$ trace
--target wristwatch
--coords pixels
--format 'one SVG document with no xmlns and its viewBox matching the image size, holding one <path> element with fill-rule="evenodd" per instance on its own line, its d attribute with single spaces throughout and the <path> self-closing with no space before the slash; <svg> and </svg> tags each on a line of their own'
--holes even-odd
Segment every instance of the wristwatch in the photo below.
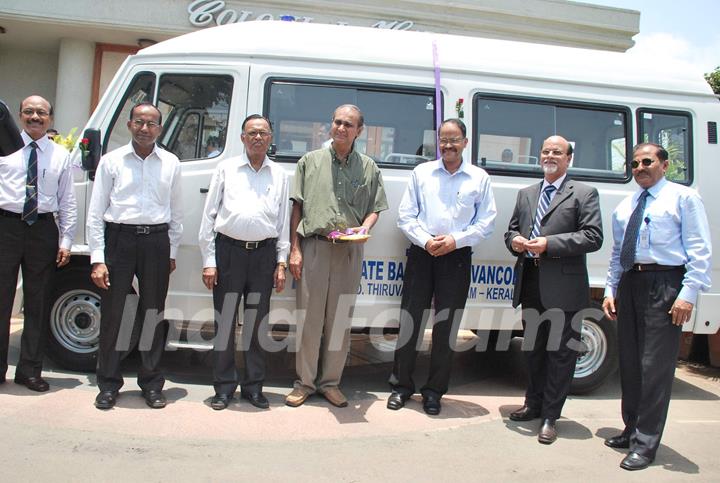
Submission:
<svg viewBox="0 0 720 483">
<path fill-rule="evenodd" d="M 285 262 L 278 262 L 277 265 L 279 265 L 284 270 L 288 269 L 287 268 L 287 263 Z"/>
</svg>

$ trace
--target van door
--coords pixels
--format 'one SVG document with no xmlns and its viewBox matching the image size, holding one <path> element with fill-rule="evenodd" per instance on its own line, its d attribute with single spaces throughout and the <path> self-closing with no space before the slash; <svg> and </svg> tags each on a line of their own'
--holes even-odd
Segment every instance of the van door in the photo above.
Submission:
<svg viewBox="0 0 720 483">
<path fill-rule="evenodd" d="M 200 220 L 210 179 L 218 163 L 228 157 L 238 155 L 243 151 L 240 141 L 241 123 L 247 112 L 247 83 L 249 68 L 248 64 L 233 64 L 232 66 L 212 67 L 178 65 L 153 68 L 140 66 L 133 82 L 129 85 L 106 133 L 104 145 L 106 152 L 130 142 L 130 134 L 125 125 L 132 106 L 139 102 L 150 101 L 157 105 L 162 114 L 163 131 L 158 140 L 159 145 L 178 156 L 181 162 L 183 205 L 183 234 L 177 257 L 177 271 L 171 275 L 165 318 L 177 320 L 212 320 L 212 295 L 201 282 L 202 262 L 198 246 L 198 235 Z"/>
</svg>

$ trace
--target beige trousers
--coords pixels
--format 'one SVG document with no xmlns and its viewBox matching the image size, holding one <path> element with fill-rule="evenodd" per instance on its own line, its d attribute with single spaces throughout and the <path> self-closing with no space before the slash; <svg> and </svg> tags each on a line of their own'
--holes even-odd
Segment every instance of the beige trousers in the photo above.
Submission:
<svg viewBox="0 0 720 483">
<path fill-rule="evenodd" d="M 339 385 L 349 349 L 351 321 L 360 280 L 363 254 L 363 245 L 350 243 L 336 244 L 313 238 L 305 238 L 301 243 L 303 258 L 302 276 L 297 286 L 297 307 L 299 311 L 297 334 L 298 344 L 296 356 L 296 370 L 298 379 L 293 385 L 297 388 L 303 388 L 310 392 L 322 391 Z"/>
</svg>

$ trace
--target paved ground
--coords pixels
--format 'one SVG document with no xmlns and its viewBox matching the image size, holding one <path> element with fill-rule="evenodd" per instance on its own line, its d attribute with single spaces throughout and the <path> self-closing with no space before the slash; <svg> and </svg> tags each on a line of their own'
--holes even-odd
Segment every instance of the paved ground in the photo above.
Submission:
<svg viewBox="0 0 720 483">
<path fill-rule="evenodd" d="M 717 445 L 720 428 L 720 371 L 681 365 L 677 373 L 669 420 L 656 463 L 643 472 L 629 473 L 617 468 L 624 453 L 604 447 L 602 440 L 620 430 L 618 382 L 616 376 L 591 395 L 570 398 L 558 427 L 561 439 L 549 447 L 536 443 L 538 421 L 517 424 L 506 418 L 522 401 L 524 377 L 519 349 L 494 355 L 462 353 L 456 359 L 450 393 L 443 400 L 443 413 L 437 417 L 426 417 L 417 398 L 397 413 L 384 408 L 389 391 L 386 382 L 389 362 L 362 363 L 379 359 L 377 351 L 362 336 L 355 339 L 352 364 L 345 372 L 343 389 L 350 400 L 349 408 L 336 409 L 317 396 L 298 409 L 282 404 L 293 380 L 292 358 L 286 354 L 274 354 L 265 391 L 272 408 L 264 412 L 237 400 L 226 411 L 213 411 L 208 404 L 212 391 L 209 366 L 203 354 L 189 352 L 169 353 L 163 361 L 169 372 L 166 390 L 170 403 L 164 411 L 146 408 L 132 376 L 136 360 L 127 360 L 128 376 L 116 409 L 102 413 L 92 405 L 97 390 L 94 377 L 48 367 L 44 374 L 52 390 L 40 395 L 12 383 L 14 365 L 8 370 L 8 382 L 0 386 L 0 472 L 2 481 L 173 481 L 218 481 L 222 480 L 301 481 L 463 481 L 606 481 L 612 479 L 632 481 L 720 481 Z M 16 362 L 20 326 L 14 323 L 9 361 Z M 422 382 L 428 364 L 425 356 L 418 365 L 418 379 Z"/>
</svg>

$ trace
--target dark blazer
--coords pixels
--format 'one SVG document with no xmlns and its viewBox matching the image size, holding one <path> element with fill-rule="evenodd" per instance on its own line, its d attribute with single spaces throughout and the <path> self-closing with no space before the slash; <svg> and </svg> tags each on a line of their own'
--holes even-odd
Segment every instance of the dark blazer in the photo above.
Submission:
<svg viewBox="0 0 720 483">
<path fill-rule="evenodd" d="M 540 236 L 547 237 L 547 251 L 539 257 L 540 301 L 545 308 L 559 308 L 565 311 L 577 311 L 589 306 L 590 296 L 586 258 L 586 254 L 600 249 L 603 241 L 602 221 L 598 193 L 596 189 L 566 177 L 553 199 L 541 223 Z M 519 306 L 526 253 L 516 253 L 511 246 L 512 239 L 519 234 L 529 239 L 533 225 L 542 185 L 542 182 L 521 190 L 518 194 L 515 208 L 505 236 L 506 246 L 514 256 L 518 257 L 515 268 L 516 280 L 513 301 L 513 308 Z"/>
</svg>

